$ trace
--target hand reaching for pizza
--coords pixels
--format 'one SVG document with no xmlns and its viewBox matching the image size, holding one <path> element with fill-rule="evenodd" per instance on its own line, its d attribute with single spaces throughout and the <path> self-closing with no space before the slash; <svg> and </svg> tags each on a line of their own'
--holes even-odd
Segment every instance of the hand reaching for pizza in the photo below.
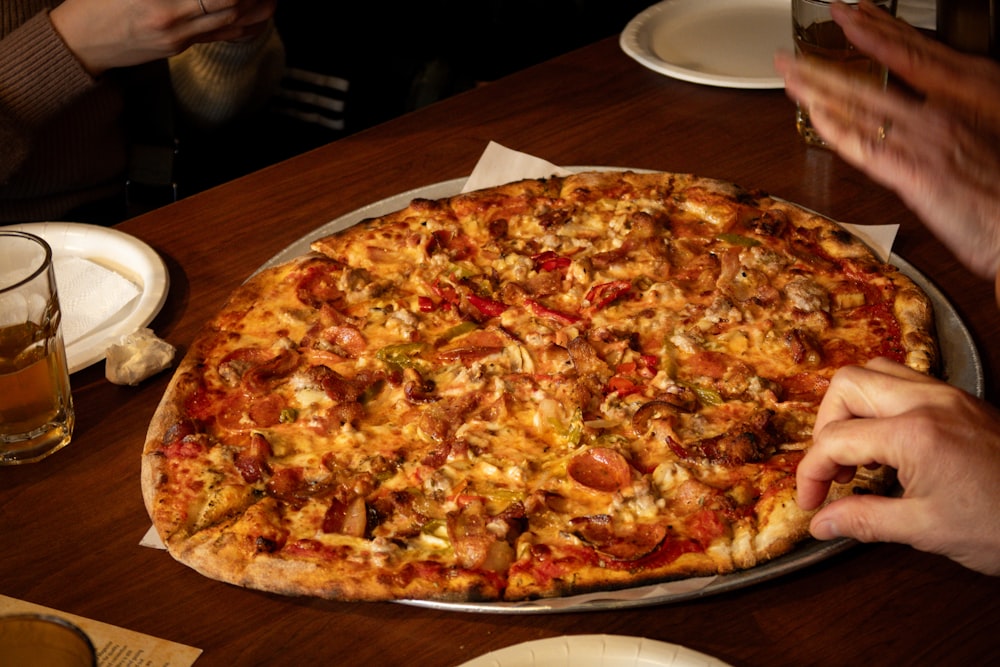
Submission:
<svg viewBox="0 0 1000 667">
<path fill-rule="evenodd" d="M 864 367 L 846 367 L 835 375 L 816 417 L 814 444 L 797 468 L 798 502 L 805 509 L 814 509 L 823 502 L 832 481 L 849 482 L 858 467 L 879 463 L 896 468 L 904 493 L 900 499 L 868 495 L 844 497 L 821 509 L 812 519 L 811 532 L 819 539 L 850 537 L 864 542 L 883 541 L 906 543 L 924 551 L 942 554 L 972 569 L 995 575 L 1000 574 L 1000 522 L 995 521 L 995 508 L 1000 505 L 1000 415 L 994 408 L 958 389 L 885 359 L 875 359 Z"/>
<path fill-rule="evenodd" d="M 53 26 L 89 73 L 96 76 L 112 68 L 137 65 L 176 55 L 194 43 L 251 39 L 265 28 L 275 9 L 276 0 L 147 0 L 143 2 L 124 0 L 67 0 L 49 12 Z"/>
<path fill-rule="evenodd" d="M 926 37 L 912 27 L 863 1 L 856 10 L 841 4 L 833 6 L 834 16 L 853 45 L 888 66 L 891 72 L 911 87 L 916 94 L 893 89 L 885 91 L 870 82 L 850 78 L 821 64 L 782 53 L 776 57 L 775 67 L 785 76 L 787 94 L 808 109 L 816 130 L 842 157 L 884 185 L 893 189 L 966 266 L 985 278 L 993 278 L 1000 269 L 1000 133 L 1000 65 L 992 60 L 962 54 Z"/>
</svg>

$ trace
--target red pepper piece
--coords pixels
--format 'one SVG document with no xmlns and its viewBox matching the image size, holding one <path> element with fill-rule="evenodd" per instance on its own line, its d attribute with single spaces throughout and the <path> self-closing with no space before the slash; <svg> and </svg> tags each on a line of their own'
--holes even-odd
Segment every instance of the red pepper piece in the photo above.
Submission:
<svg viewBox="0 0 1000 667">
<path fill-rule="evenodd" d="M 472 305 L 485 315 L 492 317 L 500 316 L 509 306 L 499 301 L 478 296 L 474 294 L 469 294 L 467 298 L 470 304 Z"/>
<path fill-rule="evenodd" d="M 639 390 L 639 386 L 634 382 L 628 378 L 619 375 L 615 375 L 610 378 L 608 382 L 608 393 L 614 393 L 620 396 L 625 396 Z"/>
<path fill-rule="evenodd" d="M 591 304 L 590 309 L 595 311 L 604 308 L 616 299 L 631 290 L 632 286 L 631 282 L 627 280 L 616 280 L 610 282 L 599 284 L 592 287 L 586 296 L 586 300 Z"/>
<path fill-rule="evenodd" d="M 437 296 L 443 300 L 442 308 L 448 310 L 452 306 L 456 306 L 460 303 L 460 299 L 456 289 L 452 285 L 444 284 L 439 281 L 435 281 L 430 287 Z"/>
<path fill-rule="evenodd" d="M 565 326 L 571 325 L 576 323 L 582 319 L 578 316 L 565 313 L 551 309 L 531 299 L 525 299 L 525 304 L 532 313 L 539 317 L 552 320 Z"/>
<path fill-rule="evenodd" d="M 570 258 L 559 255 L 553 251 L 546 251 L 533 256 L 532 259 L 535 263 L 535 269 L 541 271 L 551 271 L 563 269 L 567 267 L 571 264 Z"/>
</svg>

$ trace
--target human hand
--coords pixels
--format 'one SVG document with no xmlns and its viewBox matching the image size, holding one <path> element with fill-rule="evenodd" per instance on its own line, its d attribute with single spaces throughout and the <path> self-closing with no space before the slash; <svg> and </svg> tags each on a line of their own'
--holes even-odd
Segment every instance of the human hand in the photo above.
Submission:
<svg viewBox="0 0 1000 667">
<path fill-rule="evenodd" d="M 839 3 L 833 7 L 833 15 L 855 47 L 885 64 L 916 93 L 894 89 L 885 91 L 874 83 L 845 76 L 815 61 L 796 59 L 786 53 L 777 54 L 774 65 L 785 78 L 787 94 L 808 109 L 814 128 L 844 159 L 894 191 L 965 265 L 983 278 L 993 278 L 1000 269 L 1000 139 L 1000 64 L 987 59 L 961 54 L 922 35 L 919 31 L 863 1 L 856 10 Z"/>
<path fill-rule="evenodd" d="M 969 568 L 993 575 L 1000 575 L 1000 522 L 995 513 L 1000 504 L 1000 414 L 991 406 L 958 389 L 885 359 L 875 359 L 864 367 L 845 367 L 836 373 L 819 410 L 814 430 L 814 441 L 797 470 L 798 503 L 808 511 L 822 505 L 832 482 L 848 483 L 859 466 L 886 465 L 896 468 L 903 493 L 901 499 L 862 494 L 838 499 L 821 508 L 812 519 L 811 533 L 820 540 L 846 536 L 865 542 L 884 541 L 904 543 L 924 551 L 945 555 Z"/>
<path fill-rule="evenodd" d="M 142 64 L 175 55 L 194 43 L 216 41 L 237 41 L 254 37 L 264 28 L 274 12 L 277 0 L 67 0 L 49 12 L 52 23 L 69 48 L 91 74 L 97 76 L 109 69 Z"/>
</svg>

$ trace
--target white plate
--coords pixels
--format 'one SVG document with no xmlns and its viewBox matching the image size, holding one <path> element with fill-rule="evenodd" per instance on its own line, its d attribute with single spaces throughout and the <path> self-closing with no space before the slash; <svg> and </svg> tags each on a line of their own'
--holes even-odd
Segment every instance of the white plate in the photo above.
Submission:
<svg viewBox="0 0 1000 667">
<path fill-rule="evenodd" d="M 679 645 L 644 638 L 612 635 L 572 635 L 525 642 L 488 653 L 464 663 L 458 667 L 727 667 L 728 663 Z"/>
<path fill-rule="evenodd" d="M 783 88 L 784 84 L 773 68 L 773 56 L 778 49 L 793 50 L 790 0 L 665 0 L 646 9 L 628 22 L 620 37 L 620 45 L 625 53 L 648 68 L 671 77 L 691 82 L 730 88 L 766 89 Z"/>
<path fill-rule="evenodd" d="M 108 321 L 66 347 L 69 372 L 74 373 L 104 359 L 107 347 L 121 337 L 149 324 L 165 303 L 169 285 L 169 275 L 162 259 L 149 245 L 132 236 L 108 227 L 70 222 L 40 222 L 10 225 L 3 228 L 22 230 L 39 236 L 46 240 L 52 248 L 54 257 L 77 257 L 89 260 L 128 279 L 140 289 L 140 294 Z"/>
<path fill-rule="evenodd" d="M 680 602 L 732 591 L 761 583 L 809 567 L 850 549 L 856 543 L 846 539 L 827 541 L 808 540 L 786 555 L 754 568 L 716 577 L 705 586 L 664 593 L 655 585 L 629 589 L 623 594 L 584 595 L 575 597 L 514 602 L 455 602 L 428 600 L 400 600 L 401 604 L 434 609 L 479 613 L 520 614 L 524 615 L 591 611 L 624 608 L 634 608 Z M 951 384 L 981 398 L 985 392 L 985 378 L 980 356 L 970 332 L 951 303 L 931 281 L 898 255 L 892 254 L 888 261 L 924 289 L 933 304 L 942 364 L 941 377 Z M 324 224 L 291 244 L 269 259 L 258 271 L 289 261 L 310 251 L 312 241 L 352 226 L 365 219 L 387 214 L 406 207 L 413 198 L 435 199 L 459 194 L 467 178 L 457 178 L 409 190 L 372 203 Z M 568 166 L 571 171 L 623 169 L 609 166 Z"/>
</svg>

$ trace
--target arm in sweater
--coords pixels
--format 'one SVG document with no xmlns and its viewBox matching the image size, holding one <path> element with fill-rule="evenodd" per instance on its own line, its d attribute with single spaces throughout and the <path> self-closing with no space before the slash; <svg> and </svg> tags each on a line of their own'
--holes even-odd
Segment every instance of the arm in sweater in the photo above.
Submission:
<svg viewBox="0 0 1000 667">
<path fill-rule="evenodd" d="M 0 41 L 0 147 L 0 183 L 4 183 L 23 162 L 30 152 L 35 132 L 61 111 L 73 105 L 80 96 L 95 87 L 96 82 L 84 69 L 54 29 L 46 11 L 35 15 Z"/>
</svg>

